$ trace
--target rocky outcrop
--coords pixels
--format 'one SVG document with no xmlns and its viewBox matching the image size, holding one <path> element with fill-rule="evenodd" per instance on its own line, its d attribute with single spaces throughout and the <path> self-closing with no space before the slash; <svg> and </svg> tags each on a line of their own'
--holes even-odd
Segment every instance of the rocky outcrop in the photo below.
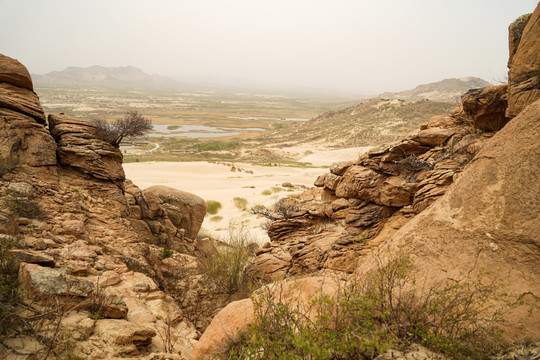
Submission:
<svg viewBox="0 0 540 360">
<path fill-rule="evenodd" d="M 205 203 L 203 199 L 190 193 L 163 186 L 153 186 L 142 191 L 127 179 L 125 195 L 129 206 L 130 218 L 131 223 L 138 233 L 144 237 L 147 241 L 164 245 L 172 249 L 183 249 L 189 252 L 194 251 L 194 240 L 199 231 L 206 213 Z"/>
<path fill-rule="evenodd" d="M 176 227 L 185 230 L 185 236 L 190 239 L 195 239 L 202 225 L 206 211 L 206 206 L 203 199 L 193 194 L 183 191 L 160 185 L 156 185 L 145 189 L 145 193 L 152 193 L 158 197 L 169 218 Z"/>
<path fill-rule="evenodd" d="M 360 271 L 364 272 L 374 267 L 375 257 L 384 258 L 394 249 L 402 245 L 413 256 L 417 278 L 425 279 L 422 285 L 424 290 L 449 279 L 459 282 L 467 280 L 475 281 L 479 278 L 487 284 L 497 284 L 510 294 L 509 302 L 519 301 L 533 303 L 540 297 L 540 243 L 538 235 L 540 231 L 540 187 L 538 183 L 540 176 L 540 124 L 538 120 L 540 113 L 540 100 L 528 107 L 488 141 L 443 197 L 413 219 L 399 230 L 371 256 L 364 259 L 360 264 Z M 540 336 L 540 315 L 537 309 L 529 314 L 527 304 L 507 310 L 508 329 L 533 338 Z"/>
<path fill-rule="evenodd" d="M 475 128 L 490 131 L 496 131 L 501 129 L 509 120 L 505 115 L 507 108 L 507 85 L 501 85 L 499 86 L 489 87 L 481 89 L 475 89 L 468 92 L 462 96 L 462 104 L 465 113 L 472 118 Z"/>
<path fill-rule="evenodd" d="M 60 332 L 73 335 L 76 342 L 70 343 L 69 355 L 105 359 L 132 357 L 142 358 L 165 351 L 177 353 L 176 358 L 188 357 L 198 333 L 177 301 L 165 293 L 165 289 L 190 289 L 197 289 L 200 279 L 194 241 L 204 214 L 200 216 L 202 199 L 168 189 L 157 189 L 157 193 L 141 191 L 127 182 L 128 191 L 124 192 L 124 176 L 121 152 L 106 142 L 96 138 L 93 124 L 61 114 L 49 116 L 49 130 L 26 68 L 17 61 L 0 54 L 0 161 L 14 165 L 4 167 L 0 178 L 0 236 L 16 247 L 7 253 L 21 262 L 18 274 L 24 301 L 31 303 L 39 299 L 39 308 L 49 314 L 39 335 L 27 335 L 25 330 L 4 341 L 7 347 L 0 347 L 0 357 L 43 347 L 39 337 L 48 337 L 57 326 Z M 6 199 L 17 202 L 17 208 L 9 204 Z M 19 315 L 32 317 L 31 313 L 23 312 Z M 26 212 L 25 208 L 35 209 L 34 213 Z M 135 226 L 136 219 L 145 227 Z M 164 254 L 164 246 L 172 249 Z M 184 279 L 192 274 L 195 280 Z M 189 298 L 190 304 L 196 303 L 195 299 Z"/>
<path fill-rule="evenodd" d="M 393 230 L 384 231 L 385 236 L 425 209 L 437 199 L 443 195 L 456 176 L 493 133 L 472 132 L 470 124 L 475 120 L 471 114 L 457 107 L 451 115 L 435 116 L 418 130 L 406 136 L 401 142 L 378 151 L 373 151 L 363 155 L 356 161 L 339 163 L 332 166 L 329 173 L 321 175 L 314 183 L 320 190 L 306 192 L 298 199 L 285 199 L 277 206 L 281 215 L 276 215 L 277 220 L 267 227 L 271 242 L 257 251 L 257 256 L 249 270 L 268 281 L 294 275 L 309 274 L 325 269 L 339 270 L 349 272 L 354 270 L 357 259 L 356 254 L 364 252 L 388 223 Z"/>
<path fill-rule="evenodd" d="M 509 29 L 510 37 L 510 52 L 508 84 L 508 105 L 507 116 L 511 118 L 516 116 L 527 106 L 540 98 L 540 53 L 538 50 L 540 47 L 540 6 L 537 6 L 532 15 L 521 18 L 511 25 Z"/>
<path fill-rule="evenodd" d="M 51 134 L 57 143 L 57 148 L 58 158 L 61 165 L 73 167 L 85 173 L 100 179 L 110 180 L 121 184 L 125 180 L 125 176 L 122 166 L 122 155 L 119 149 L 107 142 L 98 138 L 95 134 L 96 125 L 86 121 L 80 120 L 61 114 L 51 114 L 48 116 L 49 128 Z"/>
<path fill-rule="evenodd" d="M 56 145 L 45 127 L 45 116 L 37 96 L 33 90 L 32 81 L 26 68 L 18 61 L 0 54 L 0 132 L 5 135 L 0 137 L 0 159 L 15 158 L 31 166 L 48 166 L 56 164 Z"/>
</svg>

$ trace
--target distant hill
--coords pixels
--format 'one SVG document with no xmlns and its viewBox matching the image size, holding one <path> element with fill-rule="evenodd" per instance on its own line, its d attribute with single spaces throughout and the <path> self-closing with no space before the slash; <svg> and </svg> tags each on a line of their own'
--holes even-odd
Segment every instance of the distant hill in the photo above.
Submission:
<svg viewBox="0 0 540 360">
<path fill-rule="evenodd" d="M 427 100 L 445 102 L 455 102 L 459 100 L 462 94 L 471 89 L 487 87 L 493 85 L 482 79 L 474 77 L 465 77 L 460 79 L 453 78 L 427 84 L 420 85 L 413 89 L 399 92 L 386 92 L 379 95 L 380 98 L 387 99 L 400 99 L 409 101 L 418 100 Z"/>
<path fill-rule="evenodd" d="M 137 68 L 131 66 L 119 67 L 106 67 L 97 65 L 84 68 L 80 67 L 69 67 L 62 71 L 55 71 L 42 75 L 32 74 L 32 78 L 36 87 L 76 87 L 126 89 L 140 88 L 143 89 L 183 89 L 190 88 L 191 86 L 167 77 L 158 75 L 150 75 Z"/>
<path fill-rule="evenodd" d="M 339 110 L 330 111 L 306 122 L 299 122 L 268 135 L 264 140 L 276 146 L 291 146 L 298 143 L 320 145 L 330 148 L 339 148 L 373 146 L 392 142 L 397 140 L 410 131 L 417 128 L 421 124 L 427 122 L 432 115 L 447 113 L 455 107 L 454 103 L 421 100 L 417 101 L 391 100 L 383 100 L 376 98 L 365 103 Z"/>
</svg>

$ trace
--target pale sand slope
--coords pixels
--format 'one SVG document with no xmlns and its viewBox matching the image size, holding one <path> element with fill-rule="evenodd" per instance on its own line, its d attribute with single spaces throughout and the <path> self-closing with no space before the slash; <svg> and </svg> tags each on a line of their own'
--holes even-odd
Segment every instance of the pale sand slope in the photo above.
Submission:
<svg viewBox="0 0 540 360">
<path fill-rule="evenodd" d="M 304 168 L 275 166 L 258 166 L 240 163 L 235 163 L 236 168 L 253 171 L 253 175 L 242 171 L 231 172 L 231 167 L 221 164 L 202 162 L 157 162 L 129 163 L 123 165 L 128 179 L 132 180 L 139 188 L 144 189 L 153 185 L 163 185 L 189 192 L 197 195 L 206 200 L 215 200 L 221 203 L 222 207 L 215 216 L 209 215 L 205 218 L 202 231 L 226 240 L 229 235 L 229 228 L 248 230 L 254 240 L 261 244 L 267 241 L 267 235 L 259 226 L 267 220 L 249 213 L 250 208 L 256 205 L 262 205 L 269 206 L 275 203 L 279 198 L 300 193 L 304 190 L 298 186 L 293 189 L 281 187 L 284 182 L 311 187 L 318 176 L 327 171 L 323 166 L 329 166 L 336 161 L 356 160 L 358 156 L 370 148 L 352 148 L 336 150 L 318 150 L 304 157 L 302 161 L 310 162 L 320 168 Z M 239 210 L 234 203 L 234 197 L 245 198 L 248 202 L 246 210 Z M 296 147 L 287 149 L 303 155 L 308 148 Z M 272 191 L 272 195 L 262 195 L 264 190 Z M 223 218 L 217 221 L 216 215 Z"/>
<path fill-rule="evenodd" d="M 230 166 L 205 162 L 147 162 L 143 163 L 128 163 L 123 165 L 127 178 L 132 180 L 139 188 L 144 189 L 153 185 L 163 185 L 189 192 L 197 195 L 206 200 L 215 200 L 220 202 L 222 206 L 217 215 L 224 218 L 219 221 L 211 221 L 212 215 L 208 215 L 205 219 L 203 225 L 204 230 L 225 240 L 228 235 L 230 224 L 237 228 L 243 228 L 249 231 L 255 241 L 262 243 L 267 242 L 267 235 L 259 226 L 266 220 L 253 215 L 248 211 L 252 206 L 260 204 L 268 206 L 276 202 L 278 198 L 304 191 L 298 187 L 293 191 L 280 187 L 284 182 L 311 187 L 318 176 L 327 170 L 320 168 L 302 168 L 263 166 L 235 163 L 235 167 L 253 171 L 253 174 L 242 172 L 232 172 Z M 233 201 L 234 197 L 245 198 L 248 202 L 246 211 L 241 211 L 235 206 Z M 261 195 L 264 190 L 272 191 L 272 187 L 282 190 L 271 195 Z"/>
</svg>

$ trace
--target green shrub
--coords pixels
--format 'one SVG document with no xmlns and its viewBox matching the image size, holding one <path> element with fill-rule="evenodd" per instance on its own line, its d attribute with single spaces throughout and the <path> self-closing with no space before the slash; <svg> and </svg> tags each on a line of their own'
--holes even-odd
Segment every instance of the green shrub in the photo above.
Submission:
<svg viewBox="0 0 540 360">
<path fill-rule="evenodd" d="M 9 157 L 4 159 L 0 159 L 0 177 L 15 170 L 19 163 L 19 161 L 17 158 Z"/>
<path fill-rule="evenodd" d="M 245 270 L 251 255 L 249 247 L 249 237 L 246 231 L 241 230 L 237 231 L 229 230 L 229 243 L 219 248 L 216 255 L 204 259 L 202 263 L 202 270 L 205 278 L 215 293 L 233 294 L 241 291 L 245 291 L 249 286 L 249 281 L 245 274 Z"/>
<path fill-rule="evenodd" d="M 216 216 L 212 216 L 210 219 L 210 221 L 214 222 L 218 222 L 224 219 L 222 218 L 224 217 L 217 215 Z"/>
<path fill-rule="evenodd" d="M 221 203 L 217 201 L 213 200 L 207 200 L 206 203 L 206 211 L 208 214 L 215 215 L 222 207 Z"/>
<path fill-rule="evenodd" d="M 272 195 L 272 191 L 267 189 L 265 191 L 264 189 L 261 193 L 262 195 L 269 196 L 267 195 Z"/>
<path fill-rule="evenodd" d="M 283 191 L 284 189 L 280 187 L 274 187 L 276 186 L 272 187 L 271 188 L 271 189 L 273 193 L 277 193 Z"/>
<path fill-rule="evenodd" d="M 406 257 L 398 257 L 365 277 L 362 281 L 354 281 L 343 288 L 335 298 L 320 296 L 314 299 L 306 311 L 289 303 L 275 300 L 270 291 L 253 298 L 255 309 L 255 321 L 236 343 L 229 344 L 226 359 L 372 359 L 391 348 L 405 348 L 413 343 L 419 343 L 438 353 L 447 355 L 454 359 L 487 359 L 501 350 L 505 346 L 501 339 L 501 333 L 495 326 L 502 321 L 502 309 L 493 307 L 494 300 L 501 300 L 502 295 L 495 289 L 477 282 L 458 284 L 446 284 L 421 297 L 414 292 L 410 260 Z"/>
<path fill-rule="evenodd" d="M 31 199 L 28 194 L 22 192 L 16 191 L 10 191 L 5 199 L 4 198 L 3 204 L 4 206 L 11 216 L 19 217 L 34 218 L 38 218 L 42 215 L 42 211 L 37 202 Z"/>
<path fill-rule="evenodd" d="M 233 200 L 234 204 L 239 210 L 243 211 L 246 209 L 248 201 L 247 200 L 247 199 L 239 197 L 234 197 Z"/>
<path fill-rule="evenodd" d="M 164 259 L 172 257 L 174 253 L 174 251 L 166 247 L 165 247 L 161 250 L 160 255 L 162 259 Z"/>
</svg>

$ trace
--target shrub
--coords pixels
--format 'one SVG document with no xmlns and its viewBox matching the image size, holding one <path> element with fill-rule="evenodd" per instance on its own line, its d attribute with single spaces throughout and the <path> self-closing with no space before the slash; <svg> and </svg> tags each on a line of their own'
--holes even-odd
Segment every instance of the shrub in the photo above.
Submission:
<svg viewBox="0 0 540 360">
<path fill-rule="evenodd" d="M 11 216 L 31 218 L 39 218 L 42 214 L 41 208 L 40 208 L 38 203 L 30 198 L 28 194 L 22 192 L 16 191 L 10 191 L 5 199 L 4 198 L 3 204 Z"/>
<path fill-rule="evenodd" d="M 255 321 L 236 343 L 230 344 L 226 357 L 232 359 L 371 359 L 391 348 L 405 348 L 412 343 L 419 343 L 436 352 L 448 355 L 453 359 L 486 359 L 498 352 L 504 347 L 500 332 L 495 326 L 502 321 L 502 309 L 493 307 L 494 300 L 501 300 L 503 295 L 496 289 L 478 282 L 448 283 L 430 291 L 420 298 L 413 290 L 414 279 L 411 274 L 411 264 L 409 258 L 399 256 L 368 275 L 361 281 L 354 281 L 343 288 L 336 298 L 321 296 L 314 299 L 308 310 L 301 310 L 290 303 L 275 300 L 271 293 L 265 293 L 253 299 L 255 307 Z"/>
<path fill-rule="evenodd" d="M 19 159 L 11 157 L 8 157 L 4 159 L 0 159 L 0 177 L 15 170 L 19 163 Z"/>
<path fill-rule="evenodd" d="M 6 332 L 13 326 L 13 320 L 11 316 L 15 311 L 17 303 L 17 298 L 16 289 L 18 284 L 17 277 L 19 263 L 15 256 L 10 253 L 10 251 L 17 243 L 17 238 L 9 236 L 4 236 L 0 235 L 0 335 L 6 335 Z"/>
<path fill-rule="evenodd" d="M 267 195 L 272 195 L 272 191 L 267 189 L 265 191 L 264 189 L 261 193 L 262 195 L 269 196 Z"/>
<path fill-rule="evenodd" d="M 210 221 L 214 222 L 218 222 L 224 219 L 222 218 L 224 217 L 217 215 L 216 216 L 212 216 L 210 219 Z"/>
<path fill-rule="evenodd" d="M 142 116 L 136 111 L 128 111 L 122 118 L 108 124 L 105 120 L 98 119 L 94 120 L 96 126 L 95 131 L 96 136 L 101 139 L 108 142 L 118 148 L 124 137 L 135 136 L 142 136 L 153 129 L 151 120 Z"/>
<path fill-rule="evenodd" d="M 215 215 L 222 207 L 221 203 L 217 201 L 213 200 L 207 200 L 206 203 L 206 211 L 208 214 Z"/>
<path fill-rule="evenodd" d="M 234 197 L 233 200 L 234 204 L 238 209 L 242 211 L 246 210 L 247 205 L 248 201 L 244 198 L 238 197 Z"/>
<path fill-rule="evenodd" d="M 229 243 L 219 248 L 216 255 L 203 259 L 202 268 L 205 278 L 210 284 L 214 292 L 218 293 L 233 294 L 246 289 L 249 287 L 249 282 L 245 274 L 245 270 L 251 255 L 249 244 L 249 237 L 247 232 L 242 229 L 237 231 L 229 230 Z"/>
<path fill-rule="evenodd" d="M 282 191 L 284 190 L 283 188 L 274 186 L 275 187 L 271 187 L 271 189 L 273 193 L 277 193 Z"/>
<path fill-rule="evenodd" d="M 172 257 L 174 253 L 174 251 L 166 247 L 165 247 L 161 250 L 160 255 L 162 259 L 164 259 Z"/>
</svg>

